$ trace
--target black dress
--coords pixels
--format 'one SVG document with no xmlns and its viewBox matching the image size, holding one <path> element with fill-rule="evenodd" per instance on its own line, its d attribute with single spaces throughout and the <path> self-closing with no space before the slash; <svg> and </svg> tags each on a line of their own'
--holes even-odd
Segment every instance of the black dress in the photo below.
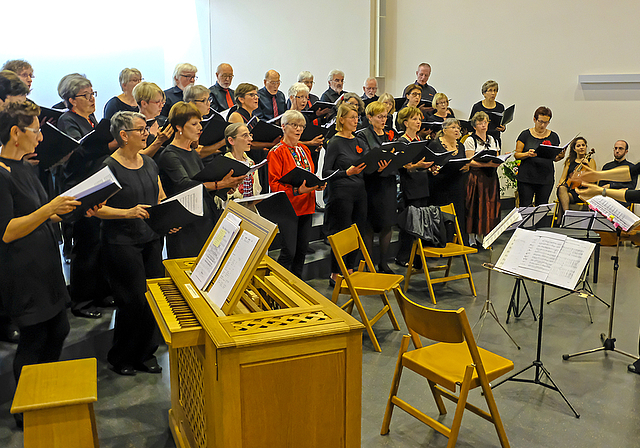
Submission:
<svg viewBox="0 0 640 448">
<path fill-rule="evenodd" d="M 159 160 L 160 175 L 165 192 L 169 197 L 193 187 L 202 183 L 202 182 L 191 179 L 205 167 L 196 150 L 188 151 L 170 144 L 163 152 Z M 219 216 L 219 212 L 210 193 L 204 189 L 204 215 L 192 223 L 184 227 L 177 233 L 166 236 L 168 258 L 180 258 L 197 256 L 211 233 Z M 215 159 L 210 163 L 216 163 Z"/>
<path fill-rule="evenodd" d="M 364 174 L 365 188 L 367 195 L 367 220 L 369 224 L 375 232 L 380 232 L 383 228 L 393 226 L 397 220 L 397 191 L 396 172 L 382 174 L 376 171 L 370 175 Z M 383 142 L 393 141 L 389 133 L 385 133 L 381 136 L 377 135 L 371 125 L 363 130 L 357 133 L 356 137 L 365 154 L 370 150 L 381 146 Z"/>
<path fill-rule="evenodd" d="M 496 101 L 495 107 L 491 109 L 484 106 L 481 100 L 472 106 L 471 112 L 469 118 L 470 119 L 478 112 L 482 111 L 486 113 L 489 117 L 488 135 L 492 136 L 496 140 L 499 145 L 501 145 L 501 132 L 496 129 L 499 126 L 502 119 L 505 108 L 503 104 Z"/>
<path fill-rule="evenodd" d="M 145 297 L 146 287 L 146 279 L 162 277 L 164 273 L 162 262 L 162 239 L 146 223 L 143 219 L 107 219 L 101 221 L 102 227 L 102 240 L 110 282 L 117 310 L 116 314 L 113 345 L 107 356 L 108 362 L 117 368 L 127 367 L 142 368 L 141 364 L 151 359 L 159 344 L 155 320 Z M 120 209 L 128 209 L 140 204 L 154 205 L 158 203 L 159 192 L 158 177 L 158 167 L 152 159 L 143 155 L 143 166 L 137 169 L 130 169 L 123 166 L 111 156 L 103 163 L 109 167 L 120 184 L 122 189 L 108 200 L 105 205 Z"/>
<path fill-rule="evenodd" d="M 29 234 L 10 243 L 4 243 L 0 238 L 0 293 L 4 310 L 19 327 L 37 324 L 50 319 L 64 310 L 69 298 L 62 270 L 60 253 L 51 222 L 46 221 Z M 0 166 L 0 235 L 4 235 L 7 225 L 11 219 L 29 215 L 49 201 L 46 192 L 28 164 L 18 161 L 0 157 L 0 161 L 10 168 L 10 172 Z"/>
<path fill-rule="evenodd" d="M 113 115 L 120 111 L 138 112 L 139 110 L 138 106 L 132 106 L 120 100 L 117 96 L 112 98 L 105 104 L 103 118 L 110 120 Z"/>
</svg>

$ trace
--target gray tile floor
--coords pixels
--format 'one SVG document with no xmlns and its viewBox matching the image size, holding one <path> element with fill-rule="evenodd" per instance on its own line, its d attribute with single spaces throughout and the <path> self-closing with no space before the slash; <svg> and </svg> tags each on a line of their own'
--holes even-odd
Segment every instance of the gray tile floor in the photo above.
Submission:
<svg viewBox="0 0 640 448">
<path fill-rule="evenodd" d="M 590 324 L 584 298 L 572 296 L 545 307 L 542 359 L 554 380 L 581 415 L 577 420 L 558 393 L 538 385 L 508 382 L 495 389 L 495 395 L 512 447 L 640 447 L 640 376 L 628 373 L 626 367 L 630 360 L 622 355 L 597 353 L 563 361 L 560 355 L 598 347 L 601 333 L 608 332 L 609 309 L 593 298 L 589 299 L 594 322 Z M 166 371 L 161 375 L 138 374 L 134 377 L 121 377 L 109 370 L 105 360 L 111 337 L 110 327 L 112 312 L 108 311 L 102 319 L 93 321 L 71 317 L 72 329 L 63 354 L 64 359 L 93 356 L 98 357 L 98 401 L 95 407 L 101 447 L 175 447 L 167 423 L 167 412 L 170 406 L 167 350 L 160 348 L 159 359 Z M 383 349 L 382 353 L 375 353 L 366 334 L 363 339 L 363 378 L 362 447 L 445 447 L 447 439 L 398 409 L 394 412 L 389 435 L 380 437 L 379 433 L 401 337 L 406 331 L 396 304 L 391 302 L 404 330 L 393 331 L 390 322 L 384 318 L 374 327 Z M 637 248 L 622 247 L 614 330 L 618 348 L 635 355 L 638 349 L 640 271 L 636 267 Z M 517 370 L 528 366 L 535 357 L 537 326 L 529 309 L 519 319 L 510 321 L 506 328 L 522 347 L 519 351 L 492 319 L 488 316 L 478 340 L 480 345 L 513 360 Z M 486 251 L 472 257 L 472 267 L 478 291 L 478 298 L 470 297 L 466 282 L 455 282 L 437 287 L 438 308 L 451 309 L 465 307 L 472 325 L 476 322 L 486 298 L 487 271 L 480 264 L 489 258 Z M 14 346 L 0 342 L 0 447 L 22 447 L 22 433 L 17 432 L 9 411 L 14 389 L 11 368 Z M 491 425 L 473 414 L 465 414 L 457 447 L 499 447 L 498 439 Z M 423 380 L 407 371 L 401 381 L 400 394 L 432 416 L 438 413 Z M 503 323 L 514 279 L 495 273 L 492 278 L 492 300 Z M 612 283 L 612 248 L 602 248 L 600 281 L 593 285 L 596 293 L 609 303 Z M 430 304 L 423 278 L 413 277 L 409 297 L 423 304 Z M 330 294 L 327 280 L 314 279 L 308 282 L 328 298 Z M 537 313 L 540 301 L 540 286 L 527 284 Z M 561 291 L 546 287 L 546 300 L 559 296 Z M 365 300 L 365 306 L 372 310 L 379 305 L 376 300 Z M 451 422 L 451 415 L 440 418 L 446 425 Z M 474 391 L 471 400 L 481 400 L 480 394 Z M 530 369 L 523 377 L 532 378 L 533 373 Z"/>
</svg>

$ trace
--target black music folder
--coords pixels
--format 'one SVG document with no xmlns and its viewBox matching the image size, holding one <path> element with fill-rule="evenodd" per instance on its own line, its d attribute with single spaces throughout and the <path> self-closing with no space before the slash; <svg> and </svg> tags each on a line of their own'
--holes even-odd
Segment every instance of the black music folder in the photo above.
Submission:
<svg viewBox="0 0 640 448">
<path fill-rule="evenodd" d="M 363 156 L 358 159 L 354 164 L 355 167 L 365 162 L 366 166 L 362 173 L 371 174 L 379 169 L 378 162 L 391 161 L 395 157 L 394 150 L 401 145 L 396 142 L 385 142 L 382 146 L 376 147 L 370 150 Z"/>
<path fill-rule="evenodd" d="M 317 137 L 317 136 L 322 135 L 324 138 L 329 131 L 329 130 L 321 126 L 318 126 L 308 121 L 305 129 L 301 135 L 300 140 L 301 142 L 310 141 Z"/>
<path fill-rule="evenodd" d="M 49 108 L 41 106 L 40 107 L 41 112 L 39 116 L 39 121 L 43 127 L 43 123 L 48 122 L 56 126 L 58 120 L 61 115 L 68 111 L 68 109 L 64 108 L 65 109 Z"/>
<path fill-rule="evenodd" d="M 199 140 L 199 144 L 203 146 L 207 146 L 215 144 L 224 139 L 224 135 L 226 128 L 230 125 L 221 115 L 214 111 L 213 114 L 207 119 L 201 122 L 203 126 L 202 133 Z"/>
<path fill-rule="evenodd" d="M 203 215 L 203 192 L 204 186 L 201 184 L 162 201 L 161 203 L 148 208 L 149 218 L 145 221 L 157 234 L 162 235 L 167 234 L 171 229 L 185 226 L 193 222 Z"/>
<path fill-rule="evenodd" d="M 500 164 L 504 163 L 513 153 L 509 153 L 504 155 L 498 155 L 495 150 L 489 150 L 485 149 L 485 150 L 480 151 L 473 156 L 471 160 L 473 160 L 482 163 L 487 163 L 491 162 L 495 163 Z"/>
<path fill-rule="evenodd" d="M 447 151 L 440 153 L 435 153 L 428 145 L 429 141 L 425 141 L 421 143 L 427 143 L 422 145 L 415 145 L 419 142 L 412 142 L 409 146 L 414 145 L 421 150 L 412 161 L 414 163 L 418 163 L 423 157 L 425 160 L 425 162 L 434 162 L 434 164 L 439 166 L 443 166 L 448 163 L 451 158 L 453 157 L 453 153 L 451 151 Z"/>
<path fill-rule="evenodd" d="M 82 203 L 71 212 L 60 216 L 61 219 L 66 222 L 73 222 L 78 220 L 83 217 L 88 210 L 107 201 L 112 196 L 122 189 L 119 183 L 107 165 L 99 171 L 78 184 L 74 187 L 62 193 L 61 196 L 71 196 Z"/>
<path fill-rule="evenodd" d="M 553 160 L 570 145 L 571 141 L 563 146 L 548 145 L 544 144 L 540 144 L 535 150 L 537 156 L 545 159 L 549 159 Z"/>
<path fill-rule="evenodd" d="M 254 141 L 259 142 L 267 143 L 272 142 L 277 138 L 282 137 L 283 131 L 281 127 L 271 124 L 264 120 L 260 120 L 258 117 L 253 117 L 247 124 L 248 129 L 252 133 Z"/>
<path fill-rule="evenodd" d="M 36 148 L 37 158 L 40 168 L 47 169 L 62 161 L 62 159 L 72 152 L 81 145 L 81 142 L 73 138 L 60 130 L 49 122 L 45 122 L 41 128 L 43 140 Z"/>
<path fill-rule="evenodd" d="M 295 167 L 282 177 L 278 182 L 291 185 L 294 187 L 300 187 L 305 180 L 306 182 L 306 186 L 311 187 L 323 185 L 330 178 L 338 172 L 338 169 L 326 177 L 322 178 L 311 172 L 300 167 Z"/>
<path fill-rule="evenodd" d="M 512 104 L 514 105 L 508 107 L 503 113 L 500 125 L 505 126 L 511 122 L 513 121 L 515 110 L 515 104 Z"/>
</svg>

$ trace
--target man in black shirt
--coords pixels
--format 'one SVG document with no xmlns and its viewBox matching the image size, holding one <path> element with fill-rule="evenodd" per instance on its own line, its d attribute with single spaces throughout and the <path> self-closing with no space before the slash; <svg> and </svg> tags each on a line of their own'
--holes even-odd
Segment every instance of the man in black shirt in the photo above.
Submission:
<svg viewBox="0 0 640 448">
<path fill-rule="evenodd" d="M 624 140 L 619 140 L 615 142 L 613 152 L 614 160 L 605 164 L 602 169 L 604 171 L 613 169 L 622 166 L 633 166 L 634 164 L 625 159 L 628 153 L 628 143 Z M 607 188 L 616 189 L 627 189 L 632 190 L 636 188 L 637 180 L 638 175 L 633 175 L 630 182 L 616 182 L 600 181 L 599 185 Z M 625 207 L 629 206 L 629 203 L 621 202 Z"/>
<path fill-rule="evenodd" d="M 427 63 L 421 63 L 418 67 L 416 74 L 417 80 L 416 78 L 415 84 L 422 88 L 422 100 L 425 100 L 431 102 L 434 96 L 437 92 L 435 88 L 427 83 L 429 79 L 431 74 L 431 66 Z M 435 110 L 433 107 L 419 106 L 420 109 L 426 117 L 426 113 L 431 113 Z M 403 92 L 403 97 L 406 97 L 406 92 Z"/>
<path fill-rule="evenodd" d="M 370 77 L 365 80 L 363 88 L 364 93 L 361 98 L 365 101 L 367 100 L 376 101 L 378 100 L 377 92 L 378 88 L 377 82 L 376 78 Z"/>
<path fill-rule="evenodd" d="M 229 88 L 234 77 L 232 65 L 225 63 L 221 63 L 216 70 L 216 75 L 217 81 L 210 89 L 213 99 L 211 103 L 211 107 L 218 112 L 226 110 L 230 108 L 234 105 L 234 90 Z"/>
<path fill-rule="evenodd" d="M 329 88 L 323 93 L 321 97 L 321 101 L 329 102 L 333 103 L 344 93 L 343 89 L 344 81 L 344 72 L 337 70 L 332 70 L 328 76 L 328 82 Z"/>
<path fill-rule="evenodd" d="M 274 70 L 270 70 L 266 72 L 264 80 L 264 87 L 258 90 L 259 100 L 258 110 L 256 109 L 255 114 L 258 118 L 268 120 L 276 117 L 282 114 L 287 110 L 285 94 L 278 90 L 281 83 L 280 78 L 280 74 Z"/>
<path fill-rule="evenodd" d="M 196 72 L 197 74 L 197 67 L 189 63 L 176 64 L 173 76 L 174 86 L 164 91 L 166 99 L 165 104 L 160 115 L 168 117 L 171 107 L 176 103 L 183 100 L 183 90 L 190 84 L 194 84 L 197 79 Z"/>
</svg>

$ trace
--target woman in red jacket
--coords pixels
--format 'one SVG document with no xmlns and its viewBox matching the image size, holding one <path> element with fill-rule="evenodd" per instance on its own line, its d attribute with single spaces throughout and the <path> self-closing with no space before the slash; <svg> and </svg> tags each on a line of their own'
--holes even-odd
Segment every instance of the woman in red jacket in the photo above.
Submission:
<svg viewBox="0 0 640 448">
<path fill-rule="evenodd" d="M 300 111 L 290 110 L 282 114 L 281 123 L 284 133 L 282 140 L 268 154 L 269 184 L 272 192 L 279 191 L 285 191 L 296 213 L 297 219 L 297 225 L 293 226 L 295 233 L 291 238 L 295 243 L 295 250 L 283 244 L 278 262 L 301 279 L 310 236 L 312 217 L 315 210 L 315 190 L 324 190 L 324 186 L 307 187 L 305 181 L 299 188 L 278 182 L 282 177 L 294 168 L 299 167 L 315 173 L 315 167 L 309 150 L 306 146 L 299 143 L 300 137 L 306 126 L 306 120 Z"/>
</svg>

